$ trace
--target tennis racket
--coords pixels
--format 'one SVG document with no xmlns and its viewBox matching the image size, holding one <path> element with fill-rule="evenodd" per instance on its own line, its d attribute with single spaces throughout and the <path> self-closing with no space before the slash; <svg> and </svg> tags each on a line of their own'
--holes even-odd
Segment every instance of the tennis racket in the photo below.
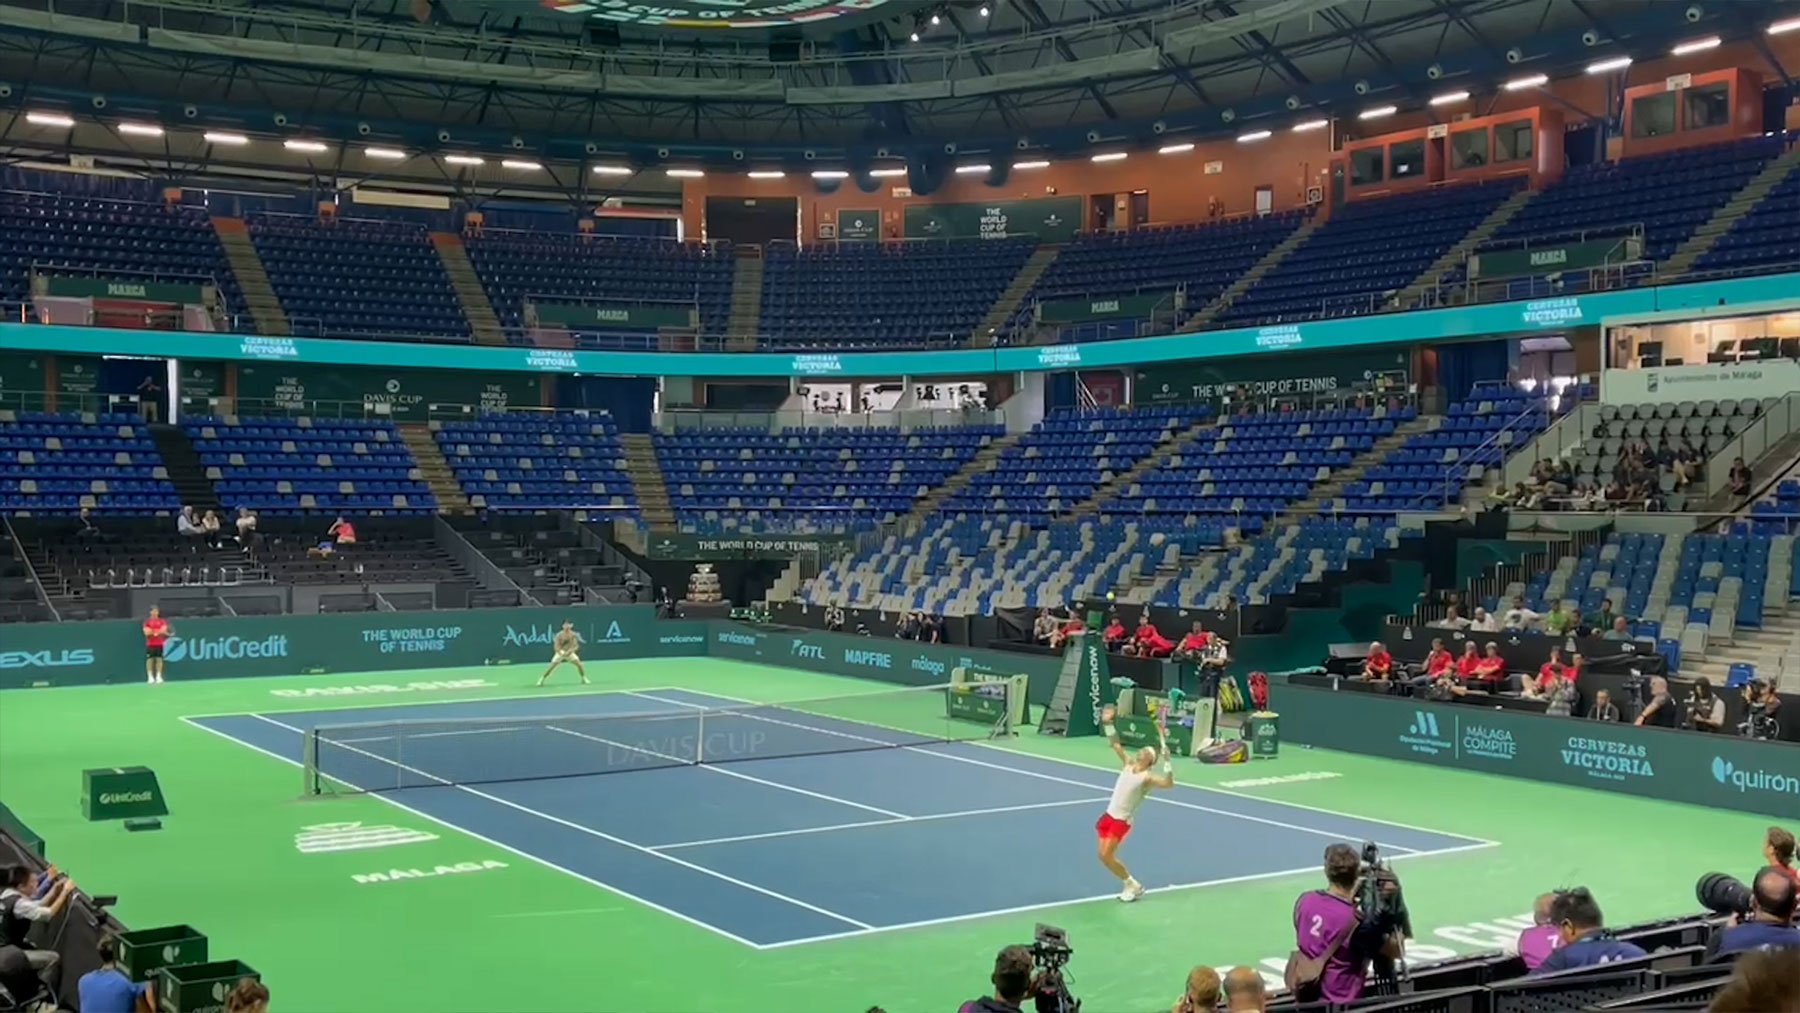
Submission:
<svg viewBox="0 0 1800 1013">
<path fill-rule="evenodd" d="M 1159 737 L 1160 749 L 1160 754 L 1166 757 L 1168 753 L 1167 730 L 1169 715 L 1172 708 L 1172 701 L 1165 699 L 1158 708 L 1156 719 L 1156 725 Z"/>
</svg>

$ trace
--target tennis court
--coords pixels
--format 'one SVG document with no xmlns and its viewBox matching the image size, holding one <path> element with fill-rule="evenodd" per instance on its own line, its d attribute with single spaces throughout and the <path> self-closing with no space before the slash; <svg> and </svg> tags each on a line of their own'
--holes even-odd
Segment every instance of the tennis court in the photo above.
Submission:
<svg viewBox="0 0 1800 1013">
<path fill-rule="evenodd" d="M 942 690 L 891 690 L 780 704 L 758 704 L 715 694 L 668 688 L 573 696 L 187 718 L 191 724 L 288 763 L 308 761 L 311 780 L 333 792 L 362 793 L 760 951 L 1113 898 L 1117 887 L 1093 859 L 1092 824 L 1108 798 L 1113 778 L 1107 771 L 994 747 L 983 724 L 947 719 Z M 1322 847 L 1334 841 L 1375 841 L 1395 860 L 1413 860 L 1492 847 L 1492 841 L 1191 786 L 1154 796 L 1123 856 L 1153 894 L 1316 872 Z"/>
</svg>

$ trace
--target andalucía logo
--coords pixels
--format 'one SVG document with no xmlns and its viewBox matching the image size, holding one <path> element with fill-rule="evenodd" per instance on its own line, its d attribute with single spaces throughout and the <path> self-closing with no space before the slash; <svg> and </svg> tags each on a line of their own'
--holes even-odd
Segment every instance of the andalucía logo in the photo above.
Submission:
<svg viewBox="0 0 1800 1013">
<path fill-rule="evenodd" d="M 1569 738 L 1560 754 L 1563 763 L 1597 779 L 1612 781 L 1625 781 L 1634 778 L 1650 778 L 1656 775 L 1646 747 L 1641 744 L 1575 736 Z"/>
<path fill-rule="evenodd" d="M 1437 714 L 1419 709 L 1414 713 L 1412 722 L 1399 737 L 1399 742 L 1415 753 L 1428 756 L 1454 755 L 1455 743 L 1440 732 Z"/>
<path fill-rule="evenodd" d="M 1800 794 L 1800 777 L 1768 770 L 1746 770 L 1737 768 L 1735 764 L 1720 757 L 1715 757 L 1712 762 L 1712 774 L 1719 783 L 1734 786 L 1739 792 L 1766 791 L 1783 794 Z"/>
<path fill-rule="evenodd" d="M 632 641 L 628 635 L 624 634 L 620 623 L 616 620 L 609 622 L 602 634 L 597 637 L 585 637 L 583 641 L 603 644 L 628 644 Z"/>
</svg>

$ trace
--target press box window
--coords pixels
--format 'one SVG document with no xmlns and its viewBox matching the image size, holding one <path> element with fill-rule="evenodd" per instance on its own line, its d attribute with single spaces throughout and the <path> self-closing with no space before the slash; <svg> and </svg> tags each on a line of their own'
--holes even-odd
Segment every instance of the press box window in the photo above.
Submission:
<svg viewBox="0 0 1800 1013">
<path fill-rule="evenodd" d="M 1681 92 L 1686 106 L 1686 121 L 1688 129 L 1700 129 L 1726 125 L 1730 119 L 1729 85 L 1723 83 L 1690 88 Z"/>
<path fill-rule="evenodd" d="M 1389 149 L 1390 178 L 1397 180 L 1418 176 L 1424 174 L 1425 146 L 1423 139 L 1394 143 Z"/>
<path fill-rule="evenodd" d="M 1676 125 L 1677 95 L 1672 92 L 1663 92 L 1638 98 L 1633 101 L 1631 134 L 1632 138 L 1649 138 L 1666 136 L 1675 132 Z"/>
<path fill-rule="evenodd" d="M 1354 151 L 1350 155 L 1351 185 L 1363 185 L 1382 182 L 1384 178 L 1384 150 L 1379 147 Z"/>
<path fill-rule="evenodd" d="M 1534 133 L 1531 121 L 1523 120 L 1498 125 L 1495 129 L 1496 163 L 1527 161 L 1533 158 Z"/>
<path fill-rule="evenodd" d="M 1451 134 L 1451 145 L 1452 167 L 1459 170 L 1485 167 L 1489 160 L 1489 132 L 1485 129 L 1467 130 Z"/>
</svg>

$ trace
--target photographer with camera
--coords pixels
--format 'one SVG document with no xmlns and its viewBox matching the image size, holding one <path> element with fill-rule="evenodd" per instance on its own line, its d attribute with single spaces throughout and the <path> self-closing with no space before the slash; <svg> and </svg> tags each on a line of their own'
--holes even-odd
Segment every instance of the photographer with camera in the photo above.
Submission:
<svg viewBox="0 0 1800 1013">
<path fill-rule="evenodd" d="M 1381 961 L 1378 977 L 1390 981 L 1410 928 L 1397 881 L 1380 861 L 1373 845 L 1367 846 L 1362 857 L 1346 843 L 1327 847 L 1323 864 L 1328 888 L 1303 894 L 1296 902 L 1293 915 L 1297 948 L 1289 957 L 1284 984 L 1300 1002 L 1324 1001 L 1336 1005 L 1352 1003 L 1363 997 L 1372 962 Z"/>
<path fill-rule="evenodd" d="M 1745 706 L 1745 720 L 1738 725 L 1739 732 L 1743 737 L 1771 742 L 1779 737 L 1780 729 L 1777 713 L 1780 706 L 1780 697 L 1767 682 L 1761 679 L 1753 679 L 1743 688 L 1743 698 Z"/>
<path fill-rule="evenodd" d="M 1715 733 L 1723 728 L 1725 721 L 1725 705 L 1722 698 L 1713 693 L 1709 680 L 1703 677 L 1697 679 L 1684 708 L 1687 726 L 1696 732 Z"/>
<path fill-rule="evenodd" d="M 1633 722 L 1635 726 L 1674 728 L 1677 722 L 1677 706 L 1669 690 L 1667 679 L 1660 676 L 1653 676 L 1650 680 L 1650 698 Z M 1633 693 L 1642 692 L 1635 688 L 1632 681 L 1628 680 L 1627 687 L 1633 687 Z M 1637 679 L 1637 673 L 1633 671 L 1633 679 Z"/>
<path fill-rule="evenodd" d="M 1748 912 L 1739 912 L 1736 922 L 1715 934 L 1709 947 L 1708 962 L 1733 959 L 1738 955 L 1749 951 L 1800 948 L 1800 929 L 1793 925 L 1797 899 L 1796 886 L 1781 868 L 1764 866 L 1753 881 Z"/>
<path fill-rule="evenodd" d="M 1604 926 L 1603 914 L 1597 902 L 1585 887 L 1557 891 L 1550 905 L 1551 923 L 1557 927 L 1561 944 L 1531 974 L 1535 976 L 1597 965 L 1644 956 L 1646 951 L 1634 944 L 1614 939 Z"/>
<path fill-rule="evenodd" d="M 993 996 L 972 1000 L 961 1007 L 959 1013 L 1020 1013 L 1022 1004 L 1032 993 L 1034 963 L 1031 948 L 1015 945 L 1003 948 L 996 957 L 993 971 L 990 979 L 994 987 Z"/>
</svg>

